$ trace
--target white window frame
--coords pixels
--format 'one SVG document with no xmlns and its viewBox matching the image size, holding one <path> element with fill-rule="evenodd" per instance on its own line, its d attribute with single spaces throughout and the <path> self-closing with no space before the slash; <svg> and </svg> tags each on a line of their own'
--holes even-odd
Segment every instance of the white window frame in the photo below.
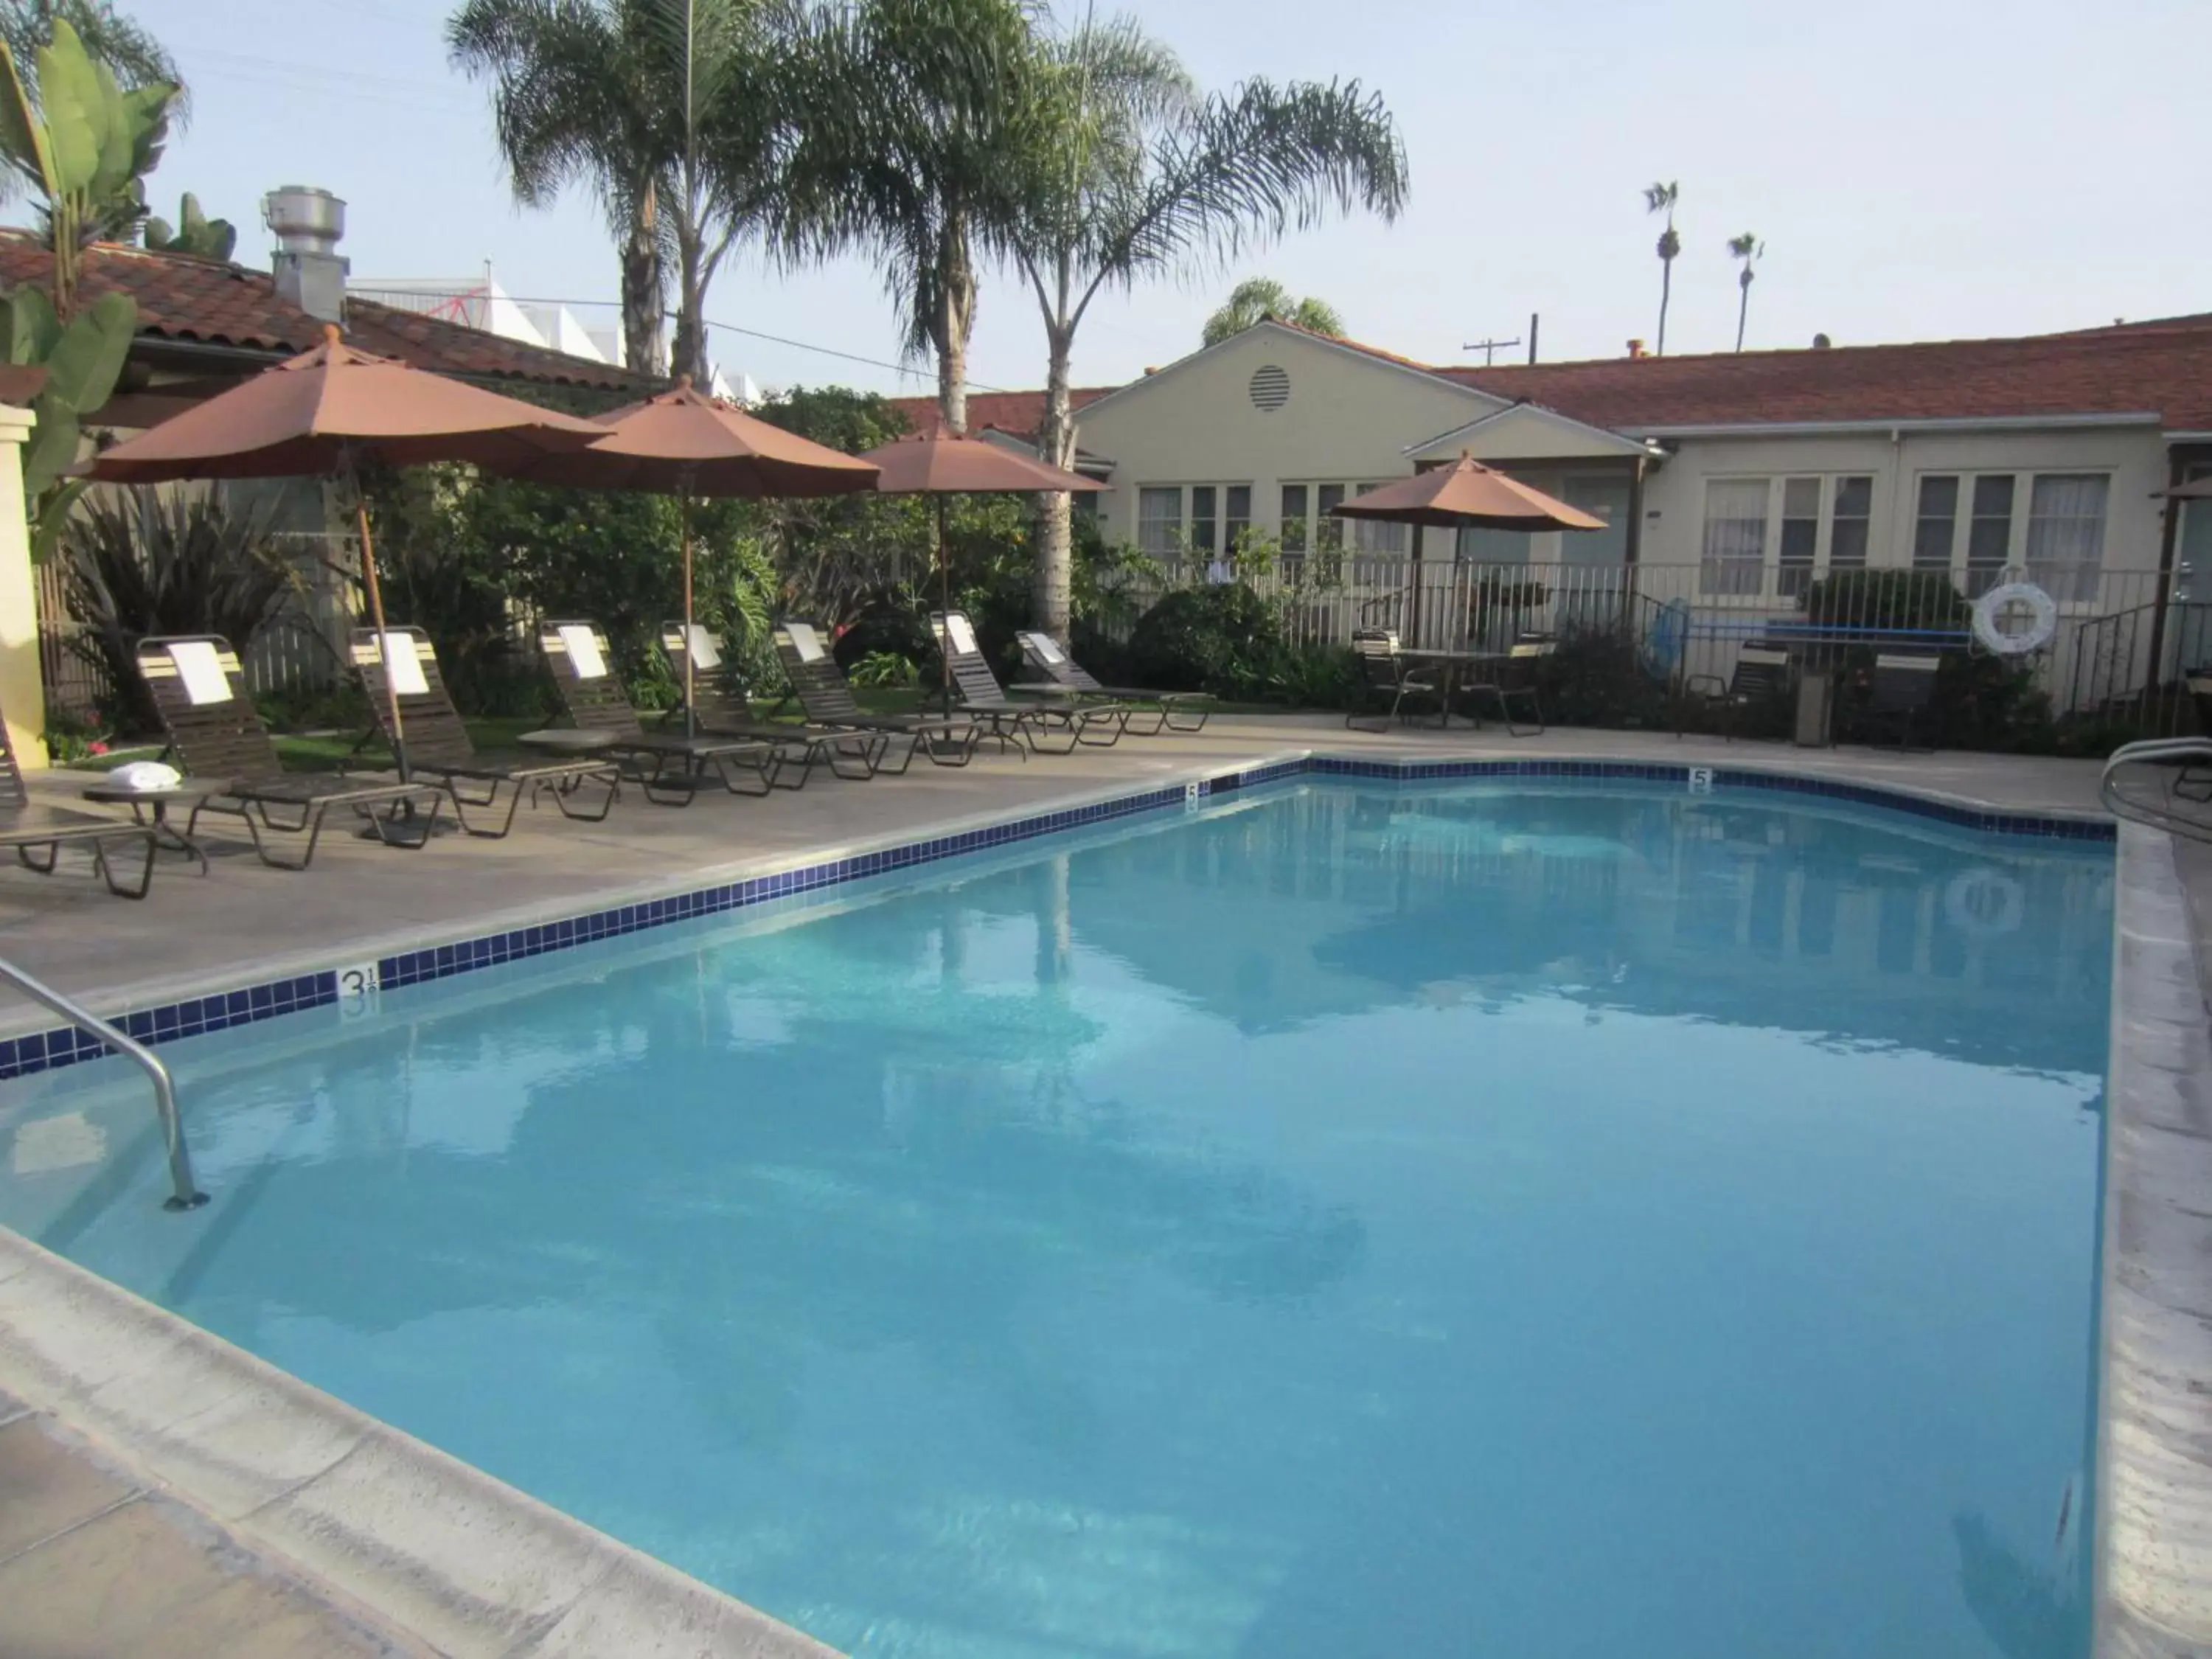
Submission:
<svg viewBox="0 0 2212 1659">
<path fill-rule="evenodd" d="M 1135 495 L 1135 531 L 1138 550 L 1146 556 L 1158 559 L 1173 560 L 1184 556 L 1185 492 L 1182 485 L 1139 484 Z M 1147 514 L 1148 497 L 1153 502 L 1170 495 L 1174 498 L 1175 510 L 1171 521 L 1160 520 Z M 1168 523 L 1167 545 L 1157 547 L 1149 544 L 1147 531 L 1159 523 Z"/>
<path fill-rule="evenodd" d="M 1737 598 L 1765 596 L 1770 586 L 1769 575 L 1774 566 L 1778 479 L 1772 476 L 1711 475 L 1705 478 L 1700 516 L 1698 592 L 1701 596 Z M 1755 522 L 1759 526 L 1756 557 L 1747 557 L 1741 552 L 1716 553 L 1716 524 L 1747 525 Z M 1746 513 L 1717 521 L 1712 514 L 1716 489 L 1736 490 L 1747 494 L 1755 487 L 1759 492 L 1761 509 L 1755 521 Z"/>
<path fill-rule="evenodd" d="M 2025 570 L 2028 579 L 2045 587 L 2060 605 L 2091 605 L 2098 599 L 2110 546 L 2115 472 L 2109 466 L 2016 466 L 1931 467 L 1915 472 L 1911 479 L 1911 534 L 1902 551 L 1906 568 L 1935 570 L 1938 566 L 1915 564 L 1922 479 L 1934 476 L 1957 479 L 1958 493 L 1952 521 L 1948 561 L 1941 568 L 1969 600 L 2002 580 L 2007 572 Z M 2093 558 L 2057 562 L 2033 559 L 2031 550 L 2037 539 L 2035 503 L 2039 484 L 2044 481 L 2102 479 L 2104 492 Z M 2004 556 L 2001 565 L 1970 565 L 1976 499 L 1984 479 L 2011 478 L 2012 490 Z M 2039 563 L 2051 581 L 2036 574 Z"/>
</svg>

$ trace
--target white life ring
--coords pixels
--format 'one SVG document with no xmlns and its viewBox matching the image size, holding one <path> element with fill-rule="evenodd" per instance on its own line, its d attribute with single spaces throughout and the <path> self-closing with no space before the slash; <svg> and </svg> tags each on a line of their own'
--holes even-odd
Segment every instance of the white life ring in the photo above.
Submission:
<svg viewBox="0 0 2212 1659">
<path fill-rule="evenodd" d="M 1972 939 L 1990 940 L 2017 932 L 2025 920 L 2026 892 L 2018 880 L 1989 866 L 1975 866 L 1959 872 L 1947 885 L 1944 898 L 1945 915 L 1952 926 Z"/>
<path fill-rule="evenodd" d="M 1982 594 L 1973 605 L 1972 627 L 1977 640 L 1989 651 L 2001 656 L 2026 655 L 2045 647 L 2055 635 L 2058 617 L 2057 604 L 2045 590 L 2032 582 L 2010 582 L 1996 586 Z M 2015 632 L 2001 624 L 2010 606 L 2022 605 L 2029 608 L 2032 618 L 2027 628 Z"/>
</svg>

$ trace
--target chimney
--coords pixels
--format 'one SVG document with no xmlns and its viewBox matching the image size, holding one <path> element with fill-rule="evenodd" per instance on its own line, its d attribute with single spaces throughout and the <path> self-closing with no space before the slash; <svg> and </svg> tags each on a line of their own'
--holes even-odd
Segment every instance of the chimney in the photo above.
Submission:
<svg viewBox="0 0 2212 1659">
<path fill-rule="evenodd" d="M 1540 323 L 1540 313 L 1532 313 L 1529 325 L 1528 338 L 1528 362 L 1533 366 L 1538 362 L 1538 333 Z"/>
<path fill-rule="evenodd" d="M 1646 356 L 1645 343 L 1641 337 L 1629 339 L 1626 343 L 1628 356 L 1632 359 L 1641 359 Z"/>
<path fill-rule="evenodd" d="M 327 191 L 306 185 L 283 185 L 266 194 L 262 205 L 264 223 L 277 240 L 272 257 L 275 289 L 278 297 L 321 321 L 343 325 L 348 261 L 335 253 L 344 230 L 344 203 Z"/>
</svg>

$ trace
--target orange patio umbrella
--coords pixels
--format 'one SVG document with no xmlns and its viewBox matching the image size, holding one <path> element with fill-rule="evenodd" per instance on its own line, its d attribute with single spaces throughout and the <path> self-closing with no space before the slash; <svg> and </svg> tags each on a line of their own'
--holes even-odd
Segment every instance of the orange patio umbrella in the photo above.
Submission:
<svg viewBox="0 0 2212 1659">
<path fill-rule="evenodd" d="M 754 499 L 817 497 L 865 492 L 875 488 L 878 471 L 872 463 L 811 441 L 696 390 L 684 374 L 674 387 L 647 400 L 596 417 L 598 439 L 583 451 L 515 457 L 487 464 L 487 471 L 536 482 L 585 489 L 625 489 L 675 495 L 679 501 L 685 635 L 684 693 L 687 735 L 696 731 L 693 656 L 689 646 L 694 618 L 694 560 L 690 524 L 694 496 Z"/>
<path fill-rule="evenodd" d="M 946 496 L 957 494 L 1091 493 L 1106 487 L 1094 480 L 1051 466 L 991 441 L 954 436 L 940 429 L 930 434 L 898 440 L 866 453 L 862 458 L 881 469 L 875 488 L 883 495 L 928 494 L 935 496 L 936 561 L 940 578 L 940 604 L 950 612 L 949 560 L 946 545 Z M 951 676 L 949 658 L 942 652 L 945 708 L 951 707 Z"/>
<path fill-rule="evenodd" d="M 1428 470 L 1380 487 L 1340 504 L 1334 511 L 1338 517 L 1408 524 L 1414 526 L 1410 580 L 1413 596 L 1409 634 L 1418 629 L 1422 526 L 1488 528 L 1511 531 L 1602 531 L 1607 522 L 1486 465 L 1464 453 L 1454 465 Z"/>
<path fill-rule="evenodd" d="M 374 624 L 381 641 L 386 627 L 374 552 L 356 471 L 365 461 L 404 465 L 447 460 L 510 464 L 565 449 L 574 451 L 605 435 L 601 427 L 348 347 L 331 325 L 323 344 L 267 370 L 98 455 L 79 471 L 96 481 L 120 483 L 335 475 L 350 484 L 362 550 L 363 577 Z M 395 676 L 385 677 L 395 757 L 403 780 L 410 775 Z"/>
</svg>

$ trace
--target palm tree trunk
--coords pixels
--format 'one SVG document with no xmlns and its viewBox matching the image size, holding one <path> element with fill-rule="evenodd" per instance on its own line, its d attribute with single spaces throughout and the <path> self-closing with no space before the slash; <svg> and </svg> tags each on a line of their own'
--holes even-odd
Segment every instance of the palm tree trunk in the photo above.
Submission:
<svg viewBox="0 0 2212 1659">
<path fill-rule="evenodd" d="M 1071 495 L 1064 490 L 1038 494 L 1037 537 L 1032 590 L 1032 625 L 1066 645 L 1071 617 L 1073 544 Z M 1039 457 L 1046 465 L 1068 470 L 1074 457 L 1069 381 L 1073 327 L 1059 324 L 1048 329 L 1049 354 L 1045 410 L 1037 435 Z"/>
<path fill-rule="evenodd" d="M 938 358 L 940 416 L 946 430 L 955 436 L 967 435 L 966 363 L 975 310 L 976 284 L 969 254 L 965 222 L 956 216 L 947 223 L 941 235 L 935 276 L 936 313 L 928 324 Z"/>
<path fill-rule="evenodd" d="M 1656 347 L 1656 355 L 1663 356 L 1665 349 L 1666 326 L 1671 289 L 1671 259 L 1662 259 L 1662 295 L 1658 323 Z"/>
<path fill-rule="evenodd" d="M 703 244 L 697 225 L 687 216 L 677 228 L 678 258 L 678 307 L 674 342 L 673 369 L 676 374 L 690 375 L 694 386 L 706 391 L 710 375 L 703 312 Z"/>
<path fill-rule="evenodd" d="M 1749 285 L 1748 282 L 1740 282 L 1740 293 L 1739 324 L 1735 349 L 1737 353 L 1742 352 L 1746 330 Z"/>
<path fill-rule="evenodd" d="M 649 374 L 659 374 L 665 360 L 665 344 L 663 311 L 665 277 L 659 240 L 654 191 L 649 183 L 642 193 L 627 231 L 621 253 L 621 313 L 624 354 L 628 367 Z"/>
</svg>

